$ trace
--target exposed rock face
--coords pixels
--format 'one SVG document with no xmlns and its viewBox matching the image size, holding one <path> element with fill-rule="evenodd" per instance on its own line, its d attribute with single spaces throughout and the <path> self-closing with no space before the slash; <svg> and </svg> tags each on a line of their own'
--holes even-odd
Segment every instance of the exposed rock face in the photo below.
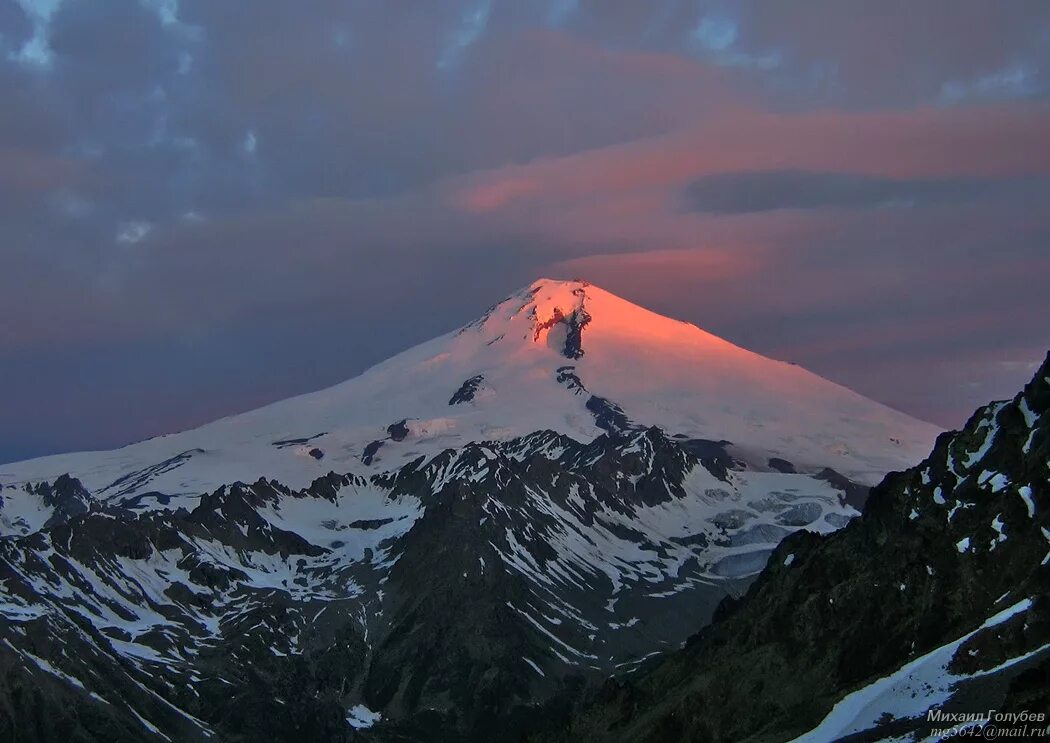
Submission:
<svg viewBox="0 0 1050 743">
<path fill-rule="evenodd" d="M 272 480 L 227 485 L 200 497 L 193 509 L 164 507 L 158 498 L 131 495 L 104 501 L 92 497 L 71 477 L 35 489 L 87 500 L 90 507 L 27 536 L 1 539 L 0 739 L 52 740 L 62 736 L 127 740 L 178 739 L 327 741 L 366 736 L 395 739 L 488 740 L 544 727 L 582 684 L 634 665 L 654 650 L 675 648 L 728 595 L 739 595 L 787 529 L 773 524 L 779 514 L 746 505 L 760 473 L 726 455 L 723 443 L 678 438 L 625 421 L 624 427 L 584 444 L 549 430 L 501 443 L 472 444 L 369 477 L 329 473 L 299 491 Z M 791 504 L 849 520 L 841 492 L 810 474 L 782 475 Z M 392 438 L 407 424 L 391 425 Z"/>
<path fill-rule="evenodd" d="M 62 455 L 3 466 L 0 512 L 0 740 L 486 740 L 535 733 L 564 717 L 582 685 L 638 669 L 658 653 L 673 651 L 711 618 L 721 601 L 743 594 L 781 539 L 800 528 L 825 534 L 846 525 L 885 472 L 909 465 L 928 452 L 937 430 L 791 365 L 751 353 L 692 325 L 661 316 L 580 281 L 539 280 L 495 305 L 476 322 L 417 346 L 333 387 L 113 451 Z M 1015 699 L 1030 694 L 1019 680 Z"/>
<path fill-rule="evenodd" d="M 559 350 L 561 354 L 570 359 L 579 359 L 584 355 L 583 340 L 583 329 L 591 322 L 592 317 L 585 307 L 587 283 L 579 281 L 580 286 L 572 290 L 572 306 L 564 309 L 559 305 L 543 310 L 539 307 L 533 307 L 534 341 L 546 340 Z M 560 334 L 552 335 L 552 329 L 560 329 Z M 545 317 L 540 316 L 541 311 L 545 313 Z"/>
<path fill-rule="evenodd" d="M 451 397 L 448 404 L 451 406 L 469 402 L 474 399 L 476 393 L 484 381 L 484 375 L 476 375 L 464 381 L 464 382 Z"/>
<path fill-rule="evenodd" d="M 1031 382 L 1014 400 L 980 408 L 961 431 L 942 434 L 930 456 L 915 468 L 891 475 L 873 491 L 862 516 L 828 537 L 800 531 L 786 538 L 774 551 L 768 565 L 741 601 L 726 600 L 712 625 L 700 631 L 685 648 L 637 675 L 606 684 L 559 738 L 567 740 L 666 741 L 788 740 L 814 729 L 813 740 L 828 740 L 869 731 L 865 740 L 907 733 L 929 734 L 926 708 L 1047 710 L 1046 670 L 1050 653 L 1050 356 Z M 879 682 L 927 653 L 948 663 L 895 701 L 889 691 L 894 686 L 908 690 L 908 673 Z M 877 702 L 854 713 L 844 695 L 866 687 Z M 824 720 L 837 702 L 838 717 Z"/>
<path fill-rule="evenodd" d="M 409 435 L 410 431 L 407 425 L 407 420 L 404 419 L 387 427 L 387 431 L 392 441 L 398 442 L 403 441 Z"/>
<path fill-rule="evenodd" d="M 63 523 L 76 516 L 87 513 L 92 508 L 92 501 L 90 495 L 82 486 L 80 482 L 66 475 L 57 478 L 53 485 L 45 482 L 39 484 L 35 492 L 42 497 L 45 504 L 54 508 L 53 513 L 45 523 L 45 527 Z"/>
<path fill-rule="evenodd" d="M 364 449 L 361 459 L 362 463 L 369 466 L 373 461 L 380 448 L 384 445 L 384 440 L 377 440 L 369 443 Z"/>
</svg>

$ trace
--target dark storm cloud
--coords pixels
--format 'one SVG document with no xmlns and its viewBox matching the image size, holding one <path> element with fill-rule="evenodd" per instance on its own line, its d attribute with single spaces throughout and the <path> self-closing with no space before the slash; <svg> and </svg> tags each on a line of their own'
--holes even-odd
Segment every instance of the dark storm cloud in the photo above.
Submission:
<svg viewBox="0 0 1050 743">
<path fill-rule="evenodd" d="M 958 178 L 946 179 L 893 179 L 846 173 L 783 170 L 761 172 L 725 173 L 705 176 L 687 184 L 683 190 L 684 206 L 695 211 L 719 214 L 736 214 L 784 209 L 917 207 L 950 204 L 981 199 L 1001 199 L 1022 196 L 1038 185 L 1030 180 L 1008 181 Z M 1050 197 L 1049 181 L 1042 182 L 1042 193 Z"/>
<path fill-rule="evenodd" d="M 0 461 L 58 449 L 103 446 L 188 425 L 344 378 L 412 343 L 449 329 L 541 272 L 577 273 L 764 351 L 790 356 L 880 399 L 950 422 L 991 393 L 984 378 L 1007 390 L 1025 375 L 1017 367 L 1047 339 L 1025 319 L 1048 309 L 1032 277 L 1046 240 L 1049 8 L 1042 2 L 941 1 L 869 3 L 810 0 L 804 3 L 455 0 L 437 3 L 356 1 L 218 3 L 207 0 L 19 0 L 0 4 L 0 422 Z M 957 381 L 934 356 L 967 370 Z"/>
</svg>

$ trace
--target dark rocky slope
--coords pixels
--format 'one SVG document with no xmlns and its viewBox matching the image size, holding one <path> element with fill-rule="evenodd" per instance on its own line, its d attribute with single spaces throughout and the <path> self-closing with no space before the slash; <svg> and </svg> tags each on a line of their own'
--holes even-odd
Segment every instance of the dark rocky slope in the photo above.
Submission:
<svg viewBox="0 0 1050 743">
<path fill-rule="evenodd" d="M 594 683 L 656 651 L 676 648 L 728 596 L 742 593 L 752 575 L 732 570 L 741 551 L 761 562 L 781 535 L 813 521 L 825 529 L 844 513 L 852 482 L 827 484 L 823 473 L 777 475 L 784 488 L 757 496 L 746 488 L 751 466 L 729 455 L 727 443 L 677 437 L 627 423 L 586 444 L 547 430 L 510 441 L 472 444 L 372 476 L 328 474 L 299 491 L 272 480 L 230 484 L 193 500 L 193 509 L 169 507 L 162 492 L 98 499 L 70 477 L 25 487 L 26 494 L 65 506 L 41 529 L 0 539 L 0 741 L 83 740 L 490 740 L 547 728 L 586 680 Z"/>
<path fill-rule="evenodd" d="M 976 674 L 1032 652 L 1032 658 L 958 687 L 953 698 L 937 706 L 964 710 L 1019 709 L 1047 711 L 1050 619 L 1050 355 L 1028 385 L 1013 400 L 980 408 L 961 431 L 942 434 L 928 459 L 906 472 L 892 474 L 873 490 L 862 517 L 826 538 L 802 531 L 784 539 L 742 601 L 724 601 L 713 623 L 690 639 L 687 646 L 634 677 L 610 681 L 592 697 L 558 739 L 568 741 L 784 741 L 814 729 L 844 695 L 889 674 L 911 660 L 978 629 L 990 616 L 1027 598 L 1031 606 L 1004 623 L 977 632 L 956 651 L 948 670 L 954 674 Z M 855 740 L 930 731 L 921 720 L 887 717 Z"/>
</svg>

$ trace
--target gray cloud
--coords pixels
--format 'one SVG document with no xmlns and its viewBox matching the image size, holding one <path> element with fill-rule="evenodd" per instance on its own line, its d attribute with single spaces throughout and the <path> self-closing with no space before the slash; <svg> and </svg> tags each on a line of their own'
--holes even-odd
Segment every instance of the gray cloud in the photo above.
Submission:
<svg viewBox="0 0 1050 743">
<path fill-rule="evenodd" d="M 968 178 L 914 179 L 890 179 L 844 172 L 820 172 L 793 170 L 728 173 L 704 176 L 688 184 L 681 193 L 685 207 L 694 211 L 718 214 L 736 214 L 786 209 L 914 207 L 952 204 L 980 199 L 988 201 L 1022 197 L 1033 189 L 1050 197 L 1050 181 L 1043 179 L 999 180 Z"/>
<path fill-rule="evenodd" d="M 960 102 L 974 97 L 1011 98 L 1046 96 L 1050 82 L 1047 78 L 1050 54 L 1046 28 L 1047 6 L 1039 0 L 1016 0 L 1005 4 L 980 0 L 936 0 L 916 4 L 907 0 L 888 0 L 875 7 L 863 0 L 809 0 L 803 4 L 779 3 L 771 5 L 758 0 L 716 1 L 705 4 L 710 10 L 733 20 L 738 33 L 734 46 L 749 53 L 776 52 L 783 61 L 769 83 L 783 94 L 785 104 L 800 98 L 868 108 L 890 105 L 911 105 L 940 100 L 946 86 L 958 86 Z M 979 80 L 991 80 L 1019 67 L 1028 70 L 1032 80 L 1028 86 L 974 86 Z"/>
<path fill-rule="evenodd" d="M 0 5 L 0 318 L 0 461 L 61 449 L 107 445 L 193 423 L 344 378 L 401 348 L 452 327 L 552 265 L 599 254 L 638 254 L 747 233 L 771 255 L 793 255 L 793 264 L 764 257 L 784 294 L 742 308 L 728 293 L 721 308 L 696 304 L 686 286 L 666 298 L 610 276 L 611 288 L 703 324 L 714 316 L 719 333 L 780 353 L 772 328 L 790 308 L 791 295 L 812 295 L 809 276 L 832 269 L 835 282 L 922 256 L 965 266 L 977 276 L 1012 249 L 1021 257 L 1005 283 L 1027 281 L 1022 247 L 1046 245 L 1045 173 L 1009 166 L 998 181 L 983 175 L 947 178 L 935 168 L 896 181 L 833 163 L 795 163 L 789 147 L 761 141 L 761 124 L 727 148 L 761 144 L 762 161 L 662 189 L 647 184 L 679 155 L 658 150 L 663 137 L 711 121 L 754 122 L 756 113 L 959 110 L 995 102 L 1009 119 L 1037 127 L 1040 120 L 1017 102 L 1045 98 L 1050 10 L 1044 3 L 949 0 L 871 4 L 818 0 L 800 4 L 572 1 L 395 3 L 319 0 L 309 6 L 265 0 L 246 4 L 191 0 L 21 0 Z M 985 389 L 949 395 L 934 409 L 921 401 L 937 385 L 917 374 L 864 382 L 869 363 L 802 347 L 807 340 L 854 335 L 866 320 L 906 322 L 879 298 L 852 292 L 793 314 L 798 359 L 881 398 L 948 421 L 980 399 Z M 450 196 L 463 183 L 513 165 L 559 161 L 572 174 L 577 158 L 633 144 L 647 154 L 644 162 L 600 174 L 620 190 L 574 202 L 571 209 L 548 203 L 513 214 L 463 212 Z M 1013 318 L 1046 305 L 1026 282 L 1024 292 L 991 293 L 988 314 L 1010 319 L 939 349 L 979 359 L 966 373 L 1012 380 L 984 352 L 1016 357 L 1037 330 Z M 960 301 L 931 268 L 906 282 L 903 291 L 930 297 L 912 311 L 933 319 Z M 892 237 L 884 218 L 847 228 L 825 221 L 824 211 L 865 211 L 887 203 L 911 203 Z M 930 252 L 972 214 L 981 214 L 994 232 L 977 225 L 955 238 L 956 253 Z M 945 133 L 943 160 L 967 156 L 953 142 L 967 133 Z M 898 242 L 900 252 L 876 259 L 879 234 Z M 919 353 L 901 339 L 885 341 L 881 353 Z M 994 347 L 1004 327 L 1020 328 L 1007 347 Z M 813 211 L 801 227 L 778 212 Z M 935 165 L 943 144 L 933 140 L 923 167 Z M 997 123 L 968 125 L 983 139 Z M 793 236 L 800 233 L 821 249 L 806 250 Z M 742 292 L 755 274 L 726 285 Z M 873 345 L 848 351 L 860 359 Z M 692 211 L 677 213 L 675 197 Z"/>
</svg>

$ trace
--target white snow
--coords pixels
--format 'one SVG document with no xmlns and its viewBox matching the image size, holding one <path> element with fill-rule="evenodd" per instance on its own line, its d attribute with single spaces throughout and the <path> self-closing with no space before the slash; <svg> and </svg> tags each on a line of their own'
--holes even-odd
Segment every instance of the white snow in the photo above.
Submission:
<svg viewBox="0 0 1050 743">
<path fill-rule="evenodd" d="M 802 470 L 829 466 L 856 480 L 873 484 L 889 470 L 902 469 L 925 456 L 939 430 L 789 364 L 764 358 L 688 324 L 657 315 L 598 288 L 576 282 L 541 280 L 497 305 L 481 320 L 404 352 L 339 385 L 210 423 L 200 428 L 150 439 L 114 451 L 65 454 L 2 466 L 0 480 L 5 486 L 52 479 L 68 471 L 103 499 L 153 491 L 189 498 L 231 482 L 273 478 L 296 489 L 331 470 L 344 472 L 362 468 L 361 455 L 370 442 L 384 440 L 373 465 L 385 469 L 468 442 L 508 438 L 550 428 L 586 442 L 601 433 L 585 406 L 588 394 L 577 394 L 555 379 L 558 368 L 572 366 L 589 393 L 614 401 L 636 422 L 695 437 L 731 441 L 737 445 L 788 459 Z M 592 319 L 582 332 L 584 355 L 575 361 L 560 354 L 560 339 L 536 330 L 557 311 L 567 314 L 582 306 Z M 10 521 L 21 518 L 35 531 L 40 517 L 37 507 L 5 487 L 3 515 Z M 484 392 L 468 403 L 450 406 L 448 402 L 464 381 L 478 375 L 484 376 Z M 387 427 L 405 419 L 409 434 L 403 442 L 388 440 Z M 305 446 L 323 451 L 321 461 L 300 453 Z M 275 446 L 279 442 L 305 438 L 308 444 Z"/>
<path fill-rule="evenodd" d="M 80 689 L 85 690 L 84 684 L 78 679 L 56 668 L 48 661 L 28 651 L 18 649 L 5 638 L 3 644 L 26 659 L 32 662 L 40 669 L 55 676 Z"/>
<path fill-rule="evenodd" d="M 989 410 L 988 417 L 980 423 L 977 430 L 986 430 L 984 439 L 978 449 L 968 455 L 962 465 L 967 469 L 971 468 L 975 464 L 983 459 L 992 446 L 998 433 L 998 425 L 996 416 L 1005 403 L 995 403 Z"/>
<path fill-rule="evenodd" d="M 969 550 L 971 541 L 969 537 L 965 537 L 956 543 L 956 548 L 959 553 L 964 553 Z"/>
<path fill-rule="evenodd" d="M 727 483 L 717 479 L 701 466 L 687 474 L 683 486 L 685 496 L 653 507 L 638 507 L 631 515 L 603 506 L 594 515 L 593 525 L 580 520 L 579 510 L 566 509 L 541 490 L 532 489 L 530 503 L 555 525 L 542 539 L 557 555 L 539 567 L 522 540 L 527 536 L 508 529 L 505 535 L 507 547 L 491 544 L 501 554 L 504 564 L 535 584 L 554 589 L 558 586 L 588 589 L 587 576 L 606 576 L 615 593 L 625 586 L 644 584 L 660 585 L 662 589 L 646 594 L 655 598 L 671 596 L 689 588 L 696 579 L 711 582 L 749 576 L 763 569 L 775 544 L 788 533 L 801 527 L 784 525 L 777 520 L 791 507 L 804 506 L 815 512 L 814 521 L 803 528 L 824 534 L 837 528 L 822 517 L 833 514 L 846 520 L 857 512 L 839 502 L 840 493 L 825 482 L 808 475 L 779 473 L 731 472 Z M 708 544 L 700 550 L 701 572 L 684 576 L 681 570 L 698 559 L 697 551 L 680 541 L 702 536 Z M 620 538 L 617 527 L 626 527 L 644 536 L 642 542 Z M 645 543 L 659 546 L 664 556 L 644 547 Z M 728 513 L 735 515 L 731 525 L 721 519 Z M 779 506 L 768 510 L 766 503 Z"/>
<path fill-rule="evenodd" d="M 350 726 L 356 729 L 364 729 L 371 728 L 374 724 L 382 719 L 381 713 L 374 712 L 362 704 L 358 704 L 348 710 L 346 719 Z"/>
<path fill-rule="evenodd" d="M 18 535 L 31 533 L 40 530 L 55 510 L 46 505 L 41 496 L 27 492 L 21 488 L 5 488 L 0 493 L 0 535 L 6 535 L 13 534 Z"/>
<path fill-rule="evenodd" d="M 1022 397 L 1020 401 L 1019 407 L 1024 419 L 1027 428 L 1032 429 L 1040 417 L 1034 413 L 1029 406 L 1026 398 Z"/>
<path fill-rule="evenodd" d="M 73 473 L 99 498 L 118 500 L 153 490 L 172 496 L 168 504 L 152 497 L 134 506 L 140 510 L 193 508 L 201 494 L 235 482 L 272 478 L 297 490 L 328 472 L 385 472 L 423 456 L 436 488 L 457 477 L 486 478 L 501 486 L 510 475 L 490 446 L 474 447 L 450 458 L 433 458 L 444 449 L 551 429 L 585 442 L 600 434 L 583 395 L 556 381 L 557 369 L 571 365 L 588 391 L 617 403 L 635 423 L 659 425 L 669 433 L 733 442 L 731 453 L 764 466 L 772 455 L 790 460 L 800 473 L 731 471 L 724 482 L 700 465 L 685 476 L 684 497 L 627 514 L 604 506 L 584 516 L 581 485 L 572 484 L 567 503 L 533 487 L 528 504 L 555 525 L 542 537 L 555 556 L 539 566 L 528 547 L 537 534 L 510 528 L 495 549 L 506 568 L 526 577 L 537 602 L 516 610 L 550 640 L 551 653 L 581 664 L 598 657 L 559 639 L 551 630 L 564 623 L 596 630 L 565 597 L 565 589 L 592 591 L 597 583 L 613 590 L 606 607 L 613 612 L 620 591 L 639 588 L 649 597 L 670 597 L 695 587 L 748 577 L 762 569 L 779 539 L 799 527 L 825 534 L 858 514 L 829 483 L 808 474 L 828 466 L 865 483 L 914 463 L 929 449 L 937 430 L 790 365 L 765 359 L 689 325 L 656 315 L 592 287 L 570 282 L 540 282 L 500 304 L 481 321 L 410 350 L 341 385 L 110 452 L 88 452 L 33 460 L 0 468 L 0 535 L 38 530 L 52 512 L 39 497 L 9 486 Z M 411 528 L 422 513 L 421 503 L 358 478 L 329 499 L 296 493 L 256 509 L 268 526 L 292 532 L 329 551 L 309 558 L 238 549 L 198 536 L 190 545 L 204 563 L 245 573 L 237 588 L 282 591 L 312 607 L 364 595 L 347 566 L 367 560 L 382 571 L 396 558 L 382 545 Z M 11 600 L 0 611 L 7 621 L 23 622 L 49 610 L 75 612 L 98 628 L 125 631 L 131 640 L 112 640 L 112 646 L 139 668 L 185 663 L 201 647 L 177 641 L 165 589 L 175 581 L 192 585 L 175 549 L 140 560 L 109 558 L 87 565 L 72 561 L 69 579 L 59 572 L 54 586 L 27 569 L 23 577 L 54 602 L 50 608 L 28 607 Z M 216 593 L 211 608 L 195 613 L 194 637 L 204 642 L 229 631 L 250 632 L 251 599 L 233 591 Z M 593 319 L 583 331 L 584 357 L 572 361 L 557 352 L 565 333 L 537 333 L 536 324 L 582 304 Z M 452 406 L 448 402 L 464 381 L 480 375 L 485 378 L 473 400 Z M 359 705 L 348 712 L 348 723 L 371 724 L 380 716 Z M 498 518 L 507 507 L 494 496 L 480 522 Z M 383 440 L 371 469 L 360 460 L 366 445 Z M 139 640 L 147 633 L 172 640 L 158 650 Z M 646 624 L 633 617 L 614 628 L 644 633 Z M 295 634 L 273 654 L 300 653 Z M 406 437 L 394 442 L 386 427 L 403 421 Z M 295 581 L 310 572 L 326 578 L 305 588 Z M 633 448 L 646 457 L 650 443 L 640 434 Z M 623 526 L 642 534 L 640 539 L 623 539 Z"/>
<path fill-rule="evenodd" d="M 138 720 L 146 729 L 168 741 L 171 741 L 170 737 L 161 732 L 158 728 L 140 715 L 136 711 L 133 707 L 126 707 Z"/>
<path fill-rule="evenodd" d="M 982 485 L 988 485 L 994 493 L 1001 492 L 1009 483 L 1008 478 L 1002 473 L 993 472 L 985 470 L 978 476 L 978 483 Z"/>
<path fill-rule="evenodd" d="M 1025 485 L 1018 488 L 1018 493 L 1024 502 L 1026 506 L 1029 518 L 1034 518 L 1036 511 L 1035 503 L 1032 497 L 1032 491 L 1030 486 Z"/>
<path fill-rule="evenodd" d="M 296 533 L 312 543 L 334 549 L 345 560 L 354 561 L 362 559 L 367 548 L 375 549 L 383 541 L 407 531 L 422 513 L 422 506 L 417 499 L 404 496 L 394 499 L 381 489 L 368 485 L 350 485 L 339 489 L 334 502 L 321 498 L 308 497 L 282 498 L 275 504 L 258 509 L 258 513 L 275 527 Z M 350 526 L 357 521 L 381 521 L 387 519 L 391 521 L 377 528 L 363 529 Z"/>
<path fill-rule="evenodd" d="M 994 530 L 996 531 L 997 535 L 991 542 L 990 549 L 994 550 L 998 544 L 1006 541 L 1007 537 L 1003 528 L 1005 525 L 1001 518 L 1001 514 L 997 514 L 991 525 Z"/>
<path fill-rule="evenodd" d="M 954 685 L 962 679 L 986 675 L 1032 655 L 1032 652 L 1011 660 L 999 667 L 970 676 L 957 676 L 948 672 L 947 667 L 960 646 L 970 638 L 982 630 L 1000 624 L 1030 608 L 1032 600 L 1024 599 L 988 619 L 977 629 L 908 663 L 893 673 L 849 694 L 837 703 L 821 723 L 811 731 L 795 739 L 794 743 L 824 743 L 872 728 L 884 714 L 889 713 L 896 719 L 912 718 L 924 714 L 926 710 L 938 706 L 951 697 Z"/>
</svg>

